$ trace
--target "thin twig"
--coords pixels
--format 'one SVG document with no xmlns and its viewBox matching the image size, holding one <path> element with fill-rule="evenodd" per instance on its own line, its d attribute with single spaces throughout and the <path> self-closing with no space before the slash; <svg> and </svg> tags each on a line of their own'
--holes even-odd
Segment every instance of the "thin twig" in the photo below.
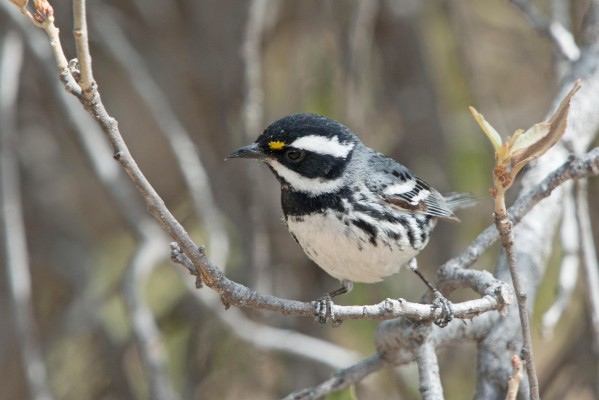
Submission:
<svg viewBox="0 0 599 400">
<path fill-rule="evenodd" d="M 514 247 L 514 241 L 513 222 L 508 215 L 505 202 L 505 193 L 511 186 L 519 171 L 532 160 L 539 158 L 555 145 L 564 136 L 567 127 L 568 115 L 573 97 L 581 86 L 580 80 L 576 80 L 568 94 L 563 98 L 555 112 L 544 122 L 535 124 L 527 130 L 518 131 L 504 142 L 499 135 L 489 123 L 485 121 L 484 117 L 471 107 L 472 114 L 495 147 L 495 165 L 493 169 L 493 182 L 494 186 L 490 192 L 495 200 L 495 224 L 500 234 L 504 252 L 517 300 L 522 336 L 522 355 L 526 363 L 531 399 L 539 400 L 539 390 L 532 345 L 530 322 L 528 314 L 527 291 L 535 289 L 528 286 L 525 290 L 516 262 L 516 251 Z"/>
<path fill-rule="evenodd" d="M 35 333 L 36 328 L 31 301 L 31 280 L 19 179 L 19 171 L 15 141 L 17 137 L 16 106 L 23 56 L 23 45 L 21 39 L 11 31 L 4 38 L 0 47 L 0 119 L 0 189 L 0 218 L 4 241 L 5 264 L 7 272 L 16 329 L 15 336 L 19 344 L 31 397 L 37 400 L 47 400 L 52 398 L 47 382 L 47 374 L 40 346 Z"/>
<path fill-rule="evenodd" d="M 592 176 L 599 175 L 599 146 L 580 157 L 572 157 L 535 186 L 523 193 L 509 209 L 508 214 L 514 225 L 518 224 L 525 215 L 537 204 L 545 198 L 566 181 Z M 446 262 L 440 267 L 438 279 L 443 283 L 450 280 L 455 270 L 459 268 L 467 268 L 473 265 L 478 259 L 499 237 L 499 233 L 495 225 L 491 225 L 478 235 L 470 245 L 459 255 Z"/>
<path fill-rule="evenodd" d="M 527 295 L 524 287 L 521 281 L 516 262 L 516 253 L 514 247 L 513 223 L 508 217 L 505 205 L 505 199 L 503 193 L 496 196 L 495 222 L 500 234 L 502 243 L 506 256 L 517 300 L 523 339 L 522 352 L 522 357 L 525 361 L 527 370 L 531 395 L 531 399 L 536 400 L 540 399 L 534 356 L 533 354 L 530 321 L 527 308 Z"/>
<path fill-rule="evenodd" d="M 79 61 L 80 75 L 79 84 L 85 96 L 95 82 L 94 81 L 92 70 L 92 61 L 89 48 L 87 24 L 86 9 L 86 0 L 73 0 L 74 33 L 77 55 L 78 53 Z"/>
<path fill-rule="evenodd" d="M 58 69 L 59 78 L 63 83 L 67 91 L 77 96 L 81 96 L 81 88 L 74 78 L 69 68 L 69 64 L 62 47 L 59 33 L 59 29 L 55 26 L 53 12 L 51 7 L 48 3 L 49 11 L 43 14 L 38 11 L 33 19 L 35 21 L 35 25 L 43 29 L 48 36 L 50 44 Z"/>
</svg>

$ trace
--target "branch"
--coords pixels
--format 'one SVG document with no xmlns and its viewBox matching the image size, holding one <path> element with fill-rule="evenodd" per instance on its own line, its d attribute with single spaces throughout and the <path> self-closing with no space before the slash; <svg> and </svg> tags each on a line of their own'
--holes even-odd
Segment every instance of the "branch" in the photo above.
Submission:
<svg viewBox="0 0 599 400">
<path fill-rule="evenodd" d="M 39 2 L 36 2 L 36 12 L 33 17 L 25 8 L 20 8 L 21 12 L 28 16 L 33 23 L 44 30 L 48 36 L 53 53 L 58 69 L 59 78 L 64 85 L 66 90 L 77 97 L 81 95 L 81 88 L 74 78 L 69 68 L 69 64 L 63 50 L 59 34 L 59 30 L 54 23 L 53 9 L 46 1 L 43 8 L 37 8 Z"/>
<path fill-rule="evenodd" d="M 336 319 L 341 320 L 367 319 L 374 320 L 387 320 L 402 317 L 406 317 L 416 321 L 431 321 L 440 317 L 444 311 L 427 304 L 414 303 L 401 299 L 388 299 L 377 304 L 371 305 L 343 306 L 334 304 L 333 309 Z M 223 276 L 223 280 L 227 281 L 227 286 L 231 287 L 230 292 L 238 297 L 232 305 L 262 309 L 281 312 L 286 315 L 303 316 L 314 316 L 314 308 L 312 304 L 278 298 L 273 296 L 259 294 L 239 284 L 229 280 Z M 480 285 L 485 288 L 484 298 L 453 304 L 453 310 L 456 318 L 469 319 L 488 311 L 500 309 L 511 302 L 510 291 L 506 290 L 503 283 L 495 280 L 487 273 L 482 276 L 492 278 L 487 281 L 487 285 Z M 171 259 L 175 262 L 183 264 L 191 273 L 193 264 L 174 241 L 171 245 Z M 251 295 L 246 295 L 245 291 L 249 291 Z"/>
<path fill-rule="evenodd" d="M 428 324 L 422 327 L 424 328 L 417 330 L 422 334 L 416 347 L 416 361 L 418 366 L 419 376 L 419 389 L 422 399 L 427 400 L 434 400 L 443 399 L 443 390 L 441 382 L 438 362 L 436 354 L 436 350 L 430 336 L 431 332 L 431 325 Z"/>
<path fill-rule="evenodd" d="M 334 376 L 318 385 L 313 387 L 304 389 L 290 394 L 283 399 L 285 400 L 307 400 L 318 399 L 326 395 L 343 389 L 349 386 L 357 384 L 370 374 L 388 366 L 387 362 L 376 354 L 355 365 L 337 372 Z"/>
<path fill-rule="evenodd" d="M 496 225 L 501 235 L 503 249 L 506 257 L 515 291 L 517 297 L 517 301 L 523 340 L 521 352 L 526 364 L 531 395 L 531 399 L 536 400 L 540 399 L 537 374 L 533 352 L 530 322 L 527 307 L 527 300 L 528 296 L 527 291 L 524 287 L 523 282 L 518 271 L 516 260 L 516 251 L 514 245 L 514 241 L 513 224 L 505 211 L 505 200 L 502 194 L 500 202 L 503 203 L 500 209 L 495 210 Z"/>
<path fill-rule="evenodd" d="M 563 99 L 554 114 L 544 122 L 538 123 L 526 130 L 518 130 L 504 141 L 491 125 L 474 108 L 470 108 L 474 117 L 493 145 L 495 150 L 495 166 L 493 170 L 493 187 L 490 192 L 495 199 L 495 209 L 494 214 L 495 224 L 500 234 L 502 243 L 517 301 L 522 333 L 522 355 L 526 363 L 530 390 L 532 399 L 536 400 L 540 398 L 532 343 L 530 323 L 527 304 L 528 288 L 524 288 L 524 281 L 521 277 L 516 262 L 516 253 L 513 229 L 513 224 L 506 211 L 505 194 L 511 186 L 520 170 L 532 161 L 538 159 L 554 146 L 562 138 L 566 131 L 569 111 L 573 96 L 581 87 L 580 80 L 577 80 L 570 91 Z"/>
<path fill-rule="evenodd" d="M 74 0 L 73 2 L 74 34 L 77 54 L 79 55 L 80 78 L 78 82 L 85 96 L 87 94 L 95 83 L 92 72 L 92 62 L 89 49 L 86 10 L 86 0 Z"/>
<path fill-rule="evenodd" d="M 508 210 L 508 214 L 514 225 L 518 224 L 531 209 L 542 200 L 550 196 L 552 192 L 565 182 L 569 180 L 574 180 L 599 175 L 599 146 L 581 157 L 572 156 L 567 161 L 528 191 L 522 194 L 518 199 Z M 454 284 L 451 274 L 459 268 L 467 268 L 473 265 L 478 259 L 499 237 L 499 233 L 493 224 L 482 232 L 461 254 L 442 265 L 439 270 L 438 279 L 441 284 L 450 286 Z"/>
<path fill-rule="evenodd" d="M 530 303 L 536 294 L 552 250 L 553 239 L 563 207 L 561 200 L 563 191 L 559 190 L 556 194 L 543 202 L 542 206 L 532 210 L 515 230 L 516 241 L 527 244 L 518 248 L 518 259 L 522 262 L 520 270 L 527 284 Z M 578 63 L 570 65 L 553 104 L 555 109 L 576 78 L 582 78 L 584 86 L 573 101 L 569 117 L 569 126 L 564 138 L 570 140 L 577 153 L 583 153 L 592 142 L 599 125 L 599 116 L 597 112 L 597 87 L 599 83 L 599 74 L 597 74 L 597 52 L 586 49 Z M 517 310 L 513 306 L 504 318 L 497 319 L 493 329 L 479 343 L 479 370 L 476 395 L 480 398 L 495 398 L 505 391 L 505 380 L 497 379 L 510 373 L 508 366 L 513 353 L 509 351 L 512 346 L 520 341 L 521 334 Z M 564 146 L 558 146 L 538 160 L 527 170 L 522 179 L 522 187 L 536 187 L 548 171 L 554 170 L 568 158 Z M 496 268 L 496 274 L 498 278 L 508 279 L 507 264 L 500 258 Z M 527 397 L 528 384 L 520 385 L 520 396 Z M 597 164 L 593 164 L 590 168 L 598 172 Z M 596 154 L 597 148 L 590 153 Z"/>
</svg>

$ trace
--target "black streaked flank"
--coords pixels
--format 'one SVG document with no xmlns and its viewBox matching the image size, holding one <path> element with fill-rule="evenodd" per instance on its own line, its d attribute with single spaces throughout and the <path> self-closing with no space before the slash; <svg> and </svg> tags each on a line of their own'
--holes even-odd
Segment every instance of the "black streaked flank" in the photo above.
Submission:
<svg viewBox="0 0 599 400">
<path fill-rule="evenodd" d="M 409 222 L 406 217 L 402 217 L 401 219 L 400 217 L 400 222 L 406 229 L 407 234 L 410 245 L 412 248 L 416 248 L 416 238 L 415 233 L 411 226 L 410 226 Z"/>
<path fill-rule="evenodd" d="M 368 222 L 365 221 L 361 219 L 356 219 L 351 221 L 351 223 L 365 232 L 369 237 L 369 241 L 372 245 L 376 247 L 377 245 L 377 240 L 376 242 L 377 234 L 377 228 Z"/>
<path fill-rule="evenodd" d="M 419 228 L 420 234 L 420 239 L 423 244 L 427 242 L 428 236 L 427 232 L 429 232 L 430 228 L 431 219 L 432 217 L 428 215 L 421 215 L 415 219 Z"/>
</svg>

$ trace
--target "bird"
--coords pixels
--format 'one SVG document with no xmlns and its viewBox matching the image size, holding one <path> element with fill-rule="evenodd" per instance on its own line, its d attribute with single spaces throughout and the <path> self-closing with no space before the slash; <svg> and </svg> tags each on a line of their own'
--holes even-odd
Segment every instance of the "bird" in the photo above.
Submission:
<svg viewBox="0 0 599 400">
<path fill-rule="evenodd" d="M 402 164 L 366 146 L 348 127 L 330 118 L 315 114 L 294 114 L 282 118 L 270 124 L 254 142 L 228 154 L 226 159 L 242 158 L 259 160 L 269 168 L 280 183 L 283 220 L 290 234 L 311 260 L 330 275 L 341 282 L 341 287 L 328 293 L 315 304 L 317 321 L 326 322 L 332 315 L 332 298 L 350 291 L 355 283 L 375 283 L 396 273 L 407 264 L 439 298 L 446 312 L 443 320 L 434 321 L 441 326 L 446 325 L 453 316 L 450 304 L 417 270 L 416 257 L 425 247 L 438 220 L 459 221 L 453 211 L 474 205 L 475 201 L 468 193 L 441 194 Z"/>
</svg>

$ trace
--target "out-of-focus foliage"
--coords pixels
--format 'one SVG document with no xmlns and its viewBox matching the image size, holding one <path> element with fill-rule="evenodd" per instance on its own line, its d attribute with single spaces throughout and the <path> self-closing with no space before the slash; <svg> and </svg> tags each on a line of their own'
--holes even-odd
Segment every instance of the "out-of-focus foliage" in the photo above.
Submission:
<svg viewBox="0 0 599 400">
<path fill-rule="evenodd" d="M 310 112 L 325 114 L 348 125 L 370 146 L 399 160 L 441 191 L 470 191 L 482 199 L 480 206 L 460 213 L 461 225 L 441 223 L 418 263 L 428 276 L 491 223 L 492 202 L 486 191 L 491 186 L 492 150 L 469 114 L 467 105 L 475 105 L 500 132 L 509 132 L 543 119 L 555 86 L 551 46 L 508 1 L 380 1 L 356 63 L 352 58 L 352 34 L 359 1 L 273 0 L 268 6 L 262 48 L 264 103 L 263 126 L 287 113 Z M 222 161 L 227 153 L 245 143 L 241 111 L 244 100 L 244 64 L 241 55 L 249 2 L 245 0 L 117 0 L 88 2 L 88 13 L 94 72 L 106 107 L 114 115 L 136 160 L 171 210 L 201 244 L 207 240 L 204 222 L 195 214 L 189 194 L 158 125 L 121 65 L 100 38 L 106 16 L 123 30 L 195 142 L 207 170 L 215 198 L 224 213 L 233 244 L 226 275 L 242 283 L 269 282 L 263 290 L 282 297 L 309 301 L 336 287 L 338 283 L 314 266 L 291 239 L 281 222 L 277 183 L 265 167 Z M 58 399 L 104 399 L 147 398 L 149 390 L 123 297 L 125 269 L 137 243 L 94 171 L 40 67 L 30 52 L 26 55 L 18 102 L 18 149 L 33 289 L 32 295 L 37 333 L 48 372 L 50 389 Z M 163 336 L 169 377 L 181 398 L 236 399 L 271 399 L 322 380 L 332 374 L 330 368 L 281 352 L 267 352 L 250 346 L 191 296 L 180 267 L 165 261 L 147 278 L 143 293 Z M 582 303 L 578 298 L 551 340 L 534 337 L 543 399 L 588 398 L 598 368 L 587 347 L 590 341 Z M 0 398 L 23 399 L 29 396 L 11 311 L 4 268 L 0 277 Z M 369 355 L 374 349 L 373 337 L 377 322 L 350 321 L 335 329 L 302 319 L 245 310 L 249 318 L 278 327 L 297 330 Z M 440 368 L 447 398 L 468 398 L 473 391 L 476 371 L 474 348 L 464 345 L 440 354 Z M 405 271 L 377 285 L 357 284 L 351 294 L 338 300 L 344 304 L 368 304 L 390 297 L 418 300 L 425 290 L 416 277 Z M 418 398 L 418 375 L 413 367 L 400 367 L 398 374 L 386 371 L 366 380 L 356 391 L 356 396 Z M 267 269 L 250 268 L 250 208 L 260 206 L 270 245 L 270 264 Z M 54 1 L 55 15 L 68 55 L 73 56 L 71 2 Z M 557 273 L 550 269 L 535 311 L 537 316 L 550 305 Z M 255 205 L 250 203 L 249 171 L 262 186 Z M 572 2 L 573 27 L 578 27 L 587 2 Z M 12 21 L 0 10 L 0 39 L 11 29 Z M 482 258 L 477 267 L 493 270 L 494 253 Z M 339 398 L 353 396 L 348 389 Z"/>
</svg>

